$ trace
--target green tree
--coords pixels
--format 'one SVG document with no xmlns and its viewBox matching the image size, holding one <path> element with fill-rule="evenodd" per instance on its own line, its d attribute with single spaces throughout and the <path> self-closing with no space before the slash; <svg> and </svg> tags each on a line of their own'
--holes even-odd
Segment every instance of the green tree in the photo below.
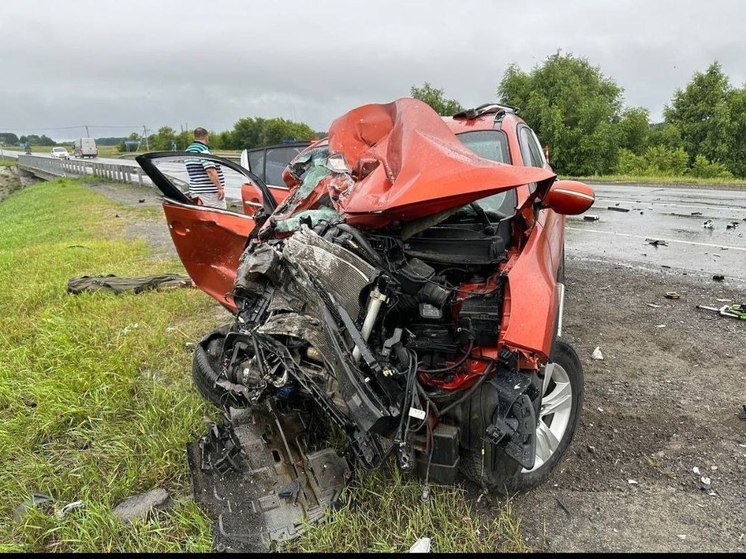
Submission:
<svg viewBox="0 0 746 559">
<path fill-rule="evenodd" d="M 27 138 L 29 144 L 39 146 L 52 146 L 57 145 L 55 141 L 45 135 L 40 136 L 36 135 L 28 135 Z"/>
<path fill-rule="evenodd" d="M 725 163 L 730 171 L 735 175 L 742 178 L 746 178 L 746 85 L 738 89 L 734 90 L 729 97 L 728 102 L 729 110 L 731 118 L 728 131 L 729 145 L 729 156 Z"/>
<path fill-rule="evenodd" d="M 4 145 L 16 145 L 19 143 L 19 139 L 16 134 L 12 133 L 0 133 L 0 142 L 4 143 Z"/>
<path fill-rule="evenodd" d="M 691 175 L 700 178 L 732 178 L 733 175 L 724 164 L 715 162 L 709 162 L 703 155 L 699 154 L 695 158 L 695 160 L 690 171 Z"/>
<path fill-rule="evenodd" d="M 316 134 L 307 124 L 291 121 L 281 118 L 264 119 L 260 117 L 254 118 L 241 118 L 234 126 L 231 136 L 231 144 L 234 149 L 250 149 L 256 147 L 279 144 L 285 141 L 300 141 L 316 139 Z"/>
<path fill-rule="evenodd" d="M 664 107 L 664 116 L 667 123 L 676 125 L 680 132 L 684 148 L 692 164 L 699 153 L 711 161 L 725 162 L 729 159 L 731 114 L 729 104 L 731 89 L 727 78 L 718 62 L 713 62 L 704 73 L 696 72 L 688 85 L 683 89 L 676 90 L 670 105 Z"/>
<path fill-rule="evenodd" d="M 498 95 L 502 102 L 520 107 L 523 118 L 534 128 L 542 142 L 549 145 L 554 169 L 559 173 L 573 175 L 587 175 L 610 172 L 616 165 L 619 141 L 617 135 L 617 124 L 620 119 L 622 89 L 593 66 L 586 59 L 558 53 L 548 57 L 542 65 L 536 67 L 529 73 L 522 72 L 515 64 L 508 68 L 498 88 Z"/>
<path fill-rule="evenodd" d="M 175 131 L 171 128 L 167 126 L 160 127 L 157 132 L 149 137 L 149 146 L 152 151 L 171 151 L 175 143 L 176 137 Z"/>
<path fill-rule="evenodd" d="M 249 149 L 260 146 L 262 141 L 262 135 L 266 120 L 260 117 L 248 118 L 242 118 L 234 124 L 234 128 L 232 133 L 234 149 Z"/>
<path fill-rule="evenodd" d="M 661 145 L 671 149 L 675 149 L 683 146 L 683 142 L 680 131 L 676 125 L 669 123 L 662 122 L 649 125 L 650 127 L 648 137 L 648 145 Z"/>
<path fill-rule="evenodd" d="M 410 90 L 410 96 L 426 103 L 440 115 L 447 116 L 453 115 L 463 110 L 463 108 L 459 102 L 453 99 L 447 99 L 443 89 L 435 89 L 429 82 L 425 82 L 422 87 L 418 87 L 412 86 Z"/>
<path fill-rule="evenodd" d="M 626 109 L 623 113 L 617 127 L 618 142 L 621 148 L 625 148 L 638 155 L 644 151 L 648 144 L 648 139 L 650 131 L 649 116 L 649 110 L 640 107 Z"/>
</svg>

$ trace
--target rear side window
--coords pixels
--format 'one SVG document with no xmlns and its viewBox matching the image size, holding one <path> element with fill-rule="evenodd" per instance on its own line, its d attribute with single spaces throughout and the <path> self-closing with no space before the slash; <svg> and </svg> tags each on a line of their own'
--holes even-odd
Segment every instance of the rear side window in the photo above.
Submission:
<svg viewBox="0 0 746 559">
<path fill-rule="evenodd" d="M 511 164 L 511 160 L 507 143 L 507 139 L 504 133 L 498 130 L 483 130 L 458 134 L 457 137 L 464 145 L 481 157 L 487 159 L 501 163 Z"/>
<path fill-rule="evenodd" d="M 524 165 L 542 168 L 545 163 L 545 159 L 537 138 L 533 131 L 527 126 L 524 125 L 519 128 L 518 134 L 519 144 Z"/>
</svg>

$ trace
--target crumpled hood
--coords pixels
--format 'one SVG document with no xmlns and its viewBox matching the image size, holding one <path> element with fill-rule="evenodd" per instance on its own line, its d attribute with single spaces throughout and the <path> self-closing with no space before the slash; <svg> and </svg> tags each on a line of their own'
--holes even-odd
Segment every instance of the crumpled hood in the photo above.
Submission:
<svg viewBox="0 0 746 559">
<path fill-rule="evenodd" d="M 329 188 L 334 182 L 338 186 L 332 197 L 335 209 L 347 217 L 368 214 L 381 214 L 393 220 L 409 221 L 442 212 L 517 186 L 534 182 L 551 184 L 556 177 L 552 172 L 540 168 L 515 166 L 494 162 L 478 156 L 462 144 L 434 110 L 424 102 L 409 98 L 403 98 L 387 104 L 368 104 L 352 110 L 335 120 L 329 130 L 329 154 L 343 154 L 351 173 L 318 183 Z"/>
</svg>

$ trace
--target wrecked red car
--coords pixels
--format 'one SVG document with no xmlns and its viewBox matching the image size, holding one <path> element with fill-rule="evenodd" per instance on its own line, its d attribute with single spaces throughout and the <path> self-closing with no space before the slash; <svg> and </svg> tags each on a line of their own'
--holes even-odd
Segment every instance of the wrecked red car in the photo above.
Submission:
<svg viewBox="0 0 746 559">
<path fill-rule="evenodd" d="M 577 354 L 561 336 L 564 289 L 564 215 L 584 213 L 594 202 L 594 191 L 584 183 L 557 180 L 534 133 L 512 107 L 490 103 L 443 119 L 421 101 L 404 98 L 389 104 L 370 104 L 352 110 L 334 121 L 326 138 L 305 148 L 283 171 L 284 185 L 267 186 L 259 177 L 229 160 L 203 155 L 237 176 L 226 190 L 237 198 L 251 196 L 262 208 L 242 213 L 200 206 L 178 187 L 177 168 L 196 154 L 153 153 L 138 156 L 138 162 L 164 194 L 163 209 L 180 258 L 194 282 L 233 313 L 235 321 L 205 336 L 195 352 L 193 373 L 196 386 L 207 399 L 226 410 L 226 420 L 193 446 L 190 457 L 194 469 L 224 475 L 235 471 L 249 492 L 244 509 L 254 511 L 252 530 L 219 511 L 222 536 L 279 540 L 300 531 L 300 513 L 314 520 L 336 497 L 354 465 L 376 469 L 389 457 L 427 483 L 452 483 L 463 477 L 500 493 L 527 489 L 544 481 L 566 452 L 578 425 L 583 399 L 583 374 Z M 343 457 L 330 448 L 330 432 L 341 433 L 347 450 Z"/>
</svg>

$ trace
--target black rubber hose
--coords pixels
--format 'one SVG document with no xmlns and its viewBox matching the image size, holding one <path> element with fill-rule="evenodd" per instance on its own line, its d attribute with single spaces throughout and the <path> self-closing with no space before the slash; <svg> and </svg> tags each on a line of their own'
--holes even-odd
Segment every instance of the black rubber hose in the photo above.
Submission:
<svg viewBox="0 0 746 559">
<path fill-rule="evenodd" d="M 375 263 L 380 266 L 384 265 L 382 259 L 359 230 L 345 223 L 339 223 L 335 227 L 352 235 L 354 238 L 361 246 Z"/>
</svg>

